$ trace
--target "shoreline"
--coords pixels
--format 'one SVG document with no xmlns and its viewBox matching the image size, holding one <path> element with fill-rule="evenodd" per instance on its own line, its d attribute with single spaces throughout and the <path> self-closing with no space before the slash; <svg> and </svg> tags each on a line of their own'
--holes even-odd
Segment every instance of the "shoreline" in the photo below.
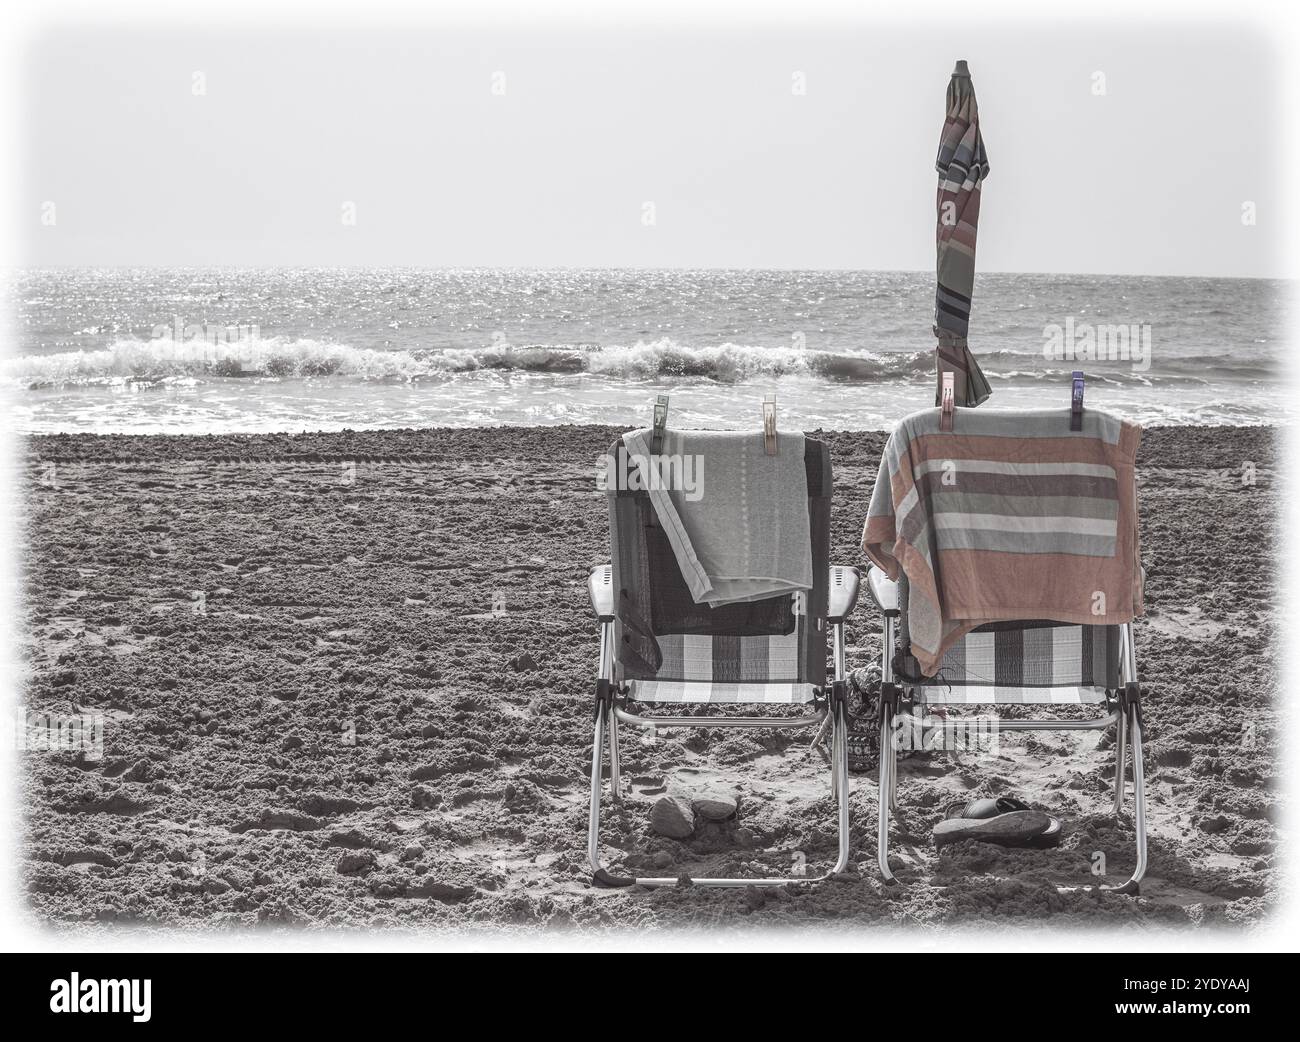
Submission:
<svg viewBox="0 0 1300 1042">
<path fill-rule="evenodd" d="M 20 784 L 28 813 L 20 860 L 33 915 L 48 924 L 109 923 L 206 928 L 281 922 L 319 928 L 614 927 L 954 925 L 1253 925 L 1266 919 L 1280 883 L 1278 669 L 1277 525 L 1282 427 L 1149 427 L 1138 458 L 1147 603 L 1137 634 L 1148 721 L 1150 867 L 1141 900 L 1101 902 L 1086 894 L 1057 895 L 1055 881 L 1090 883 L 1097 850 L 1118 878 L 1132 862 L 1132 832 L 1107 816 L 1111 759 L 1106 735 L 1027 737 L 992 766 L 938 753 L 901 762 L 897 852 L 916 881 L 897 894 L 882 888 L 874 870 L 875 778 L 852 777 L 855 880 L 775 895 L 684 889 L 651 893 L 591 890 L 584 859 L 591 677 L 596 638 L 585 593 L 585 568 L 608 557 L 607 518 L 594 463 L 624 427 L 570 425 L 244 435 L 22 435 L 26 595 L 19 629 L 30 673 L 23 702 L 34 712 L 99 711 L 106 721 L 102 760 L 61 752 L 21 753 Z M 607 815 L 604 836 L 618 864 L 785 872 L 793 850 L 817 864 L 834 844 L 824 770 L 800 737 L 714 731 L 625 744 L 628 810 Z M 936 854 L 927 841 L 932 818 L 951 796 L 1016 793 L 1066 820 L 1067 836 L 1058 850 L 1037 853 L 963 844 Z M 742 836 L 721 830 L 681 844 L 649 833 L 644 817 L 654 792 L 688 783 L 685 772 L 742 790 Z M 861 564 L 858 540 L 886 431 L 824 431 L 835 466 L 833 561 Z M 848 628 L 850 666 L 879 655 L 878 618 L 864 596 Z"/>
<path fill-rule="evenodd" d="M 336 456 L 349 450 L 368 451 L 378 458 L 429 448 L 432 442 L 441 439 L 459 440 L 481 435 L 505 435 L 548 432 L 577 437 L 587 433 L 605 432 L 608 441 L 632 427 L 626 425 L 565 423 L 536 425 L 516 424 L 457 427 L 406 427 L 329 431 L 287 431 L 166 434 L 158 433 L 94 433 L 88 432 L 14 433 L 14 440 L 29 451 L 48 445 L 60 451 L 40 452 L 41 457 L 76 458 L 87 453 L 90 446 L 98 446 L 94 458 L 112 458 L 104 450 L 111 446 L 122 458 L 129 449 L 141 450 L 148 459 L 160 451 L 185 446 L 201 454 L 193 458 L 234 458 L 229 450 L 236 446 L 257 458 L 281 458 L 270 454 L 272 449 L 289 453 L 286 459 L 309 458 L 314 453 Z M 1236 434 L 1280 433 L 1290 426 L 1286 423 L 1254 424 L 1176 424 L 1146 426 L 1143 431 L 1143 447 L 1173 431 L 1220 432 Z M 827 437 L 837 440 L 859 436 L 882 438 L 889 434 L 890 428 L 819 428 L 802 431 L 807 437 Z M 393 442 L 376 454 L 379 440 Z"/>
</svg>

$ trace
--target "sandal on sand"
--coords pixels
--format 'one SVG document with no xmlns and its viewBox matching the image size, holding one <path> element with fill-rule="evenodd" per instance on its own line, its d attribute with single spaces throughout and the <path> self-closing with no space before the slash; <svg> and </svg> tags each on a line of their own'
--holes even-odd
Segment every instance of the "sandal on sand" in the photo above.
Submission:
<svg viewBox="0 0 1300 1042">
<path fill-rule="evenodd" d="M 935 826 L 932 833 L 936 848 L 955 842 L 970 839 L 1011 847 L 1040 848 L 1055 847 L 1059 842 L 1062 834 L 1061 821 L 1012 797 L 999 797 L 952 804 L 946 809 L 944 819 Z"/>
</svg>

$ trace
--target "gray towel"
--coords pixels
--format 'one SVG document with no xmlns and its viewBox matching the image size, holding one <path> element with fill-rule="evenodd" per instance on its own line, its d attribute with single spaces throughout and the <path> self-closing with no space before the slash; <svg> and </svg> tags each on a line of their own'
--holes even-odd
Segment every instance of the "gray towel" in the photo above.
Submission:
<svg viewBox="0 0 1300 1042">
<path fill-rule="evenodd" d="M 666 431 L 658 462 L 650 453 L 651 431 L 642 428 L 622 436 L 627 452 L 644 475 L 649 460 L 649 469 L 669 481 L 646 481 L 649 497 L 695 602 L 712 606 L 748 602 L 811 589 L 813 582 L 803 433 L 780 433 L 777 456 L 766 455 L 762 433 L 719 431 Z M 689 489 L 676 475 L 690 475 Z"/>
</svg>

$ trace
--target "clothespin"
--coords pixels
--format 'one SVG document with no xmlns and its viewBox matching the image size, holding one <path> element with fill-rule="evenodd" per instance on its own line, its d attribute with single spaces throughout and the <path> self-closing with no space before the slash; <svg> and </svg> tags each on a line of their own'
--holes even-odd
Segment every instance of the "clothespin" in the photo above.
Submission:
<svg viewBox="0 0 1300 1042">
<path fill-rule="evenodd" d="M 765 397 L 762 406 L 763 426 L 765 451 L 768 456 L 777 456 L 776 398 L 775 393 L 767 393 Z"/>
<path fill-rule="evenodd" d="M 663 441 L 667 420 L 669 395 L 657 395 L 653 413 L 653 428 L 651 448 L 652 453 L 658 456 L 662 451 Z"/>
<path fill-rule="evenodd" d="M 942 378 L 940 430 L 944 432 L 952 432 L 955 403 L 954 376 L 953 372 L 943 372 Z"/>
<path fill-rule="evenodd" d="M 1082 431 L 1082 419 L 1084 395 L 1084 375 L 1082 371 L 1072 371 L 1072 390 L 1071 409 L 1070 430 L 1076 432 Z"/>
</svg>

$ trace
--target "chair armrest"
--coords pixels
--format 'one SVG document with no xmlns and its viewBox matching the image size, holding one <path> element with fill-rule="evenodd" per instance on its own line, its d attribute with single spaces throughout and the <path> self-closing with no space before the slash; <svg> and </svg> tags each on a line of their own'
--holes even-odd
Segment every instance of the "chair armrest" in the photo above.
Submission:
<svg viewBox="0 0 1300 1042">
<path fill-rule="evenodd" d="M 831 623 L 841 622 L 851 614 L 856 606 L 859 591 L 860 573 L 856 567 L 832 565 L 829 570 L 829 605 L 827 619 Z"/>
<path fill-rule="evenodd" d="M 612 565 L 606 564 L 591 567 L 589 571 L 588 586 L 591 603 L 598 620 L 602 623 L 613 622 L 615 613 L 612 580 Z"/>
<path fill-rule="evenodd" d="M 873 565 L 868 567 L 868 588 L 873 600 L 885 615 L 897 615 L 899 611 L 899 598 L 898 583 L 888 578 L 885 572 Z"/>
</svg>

